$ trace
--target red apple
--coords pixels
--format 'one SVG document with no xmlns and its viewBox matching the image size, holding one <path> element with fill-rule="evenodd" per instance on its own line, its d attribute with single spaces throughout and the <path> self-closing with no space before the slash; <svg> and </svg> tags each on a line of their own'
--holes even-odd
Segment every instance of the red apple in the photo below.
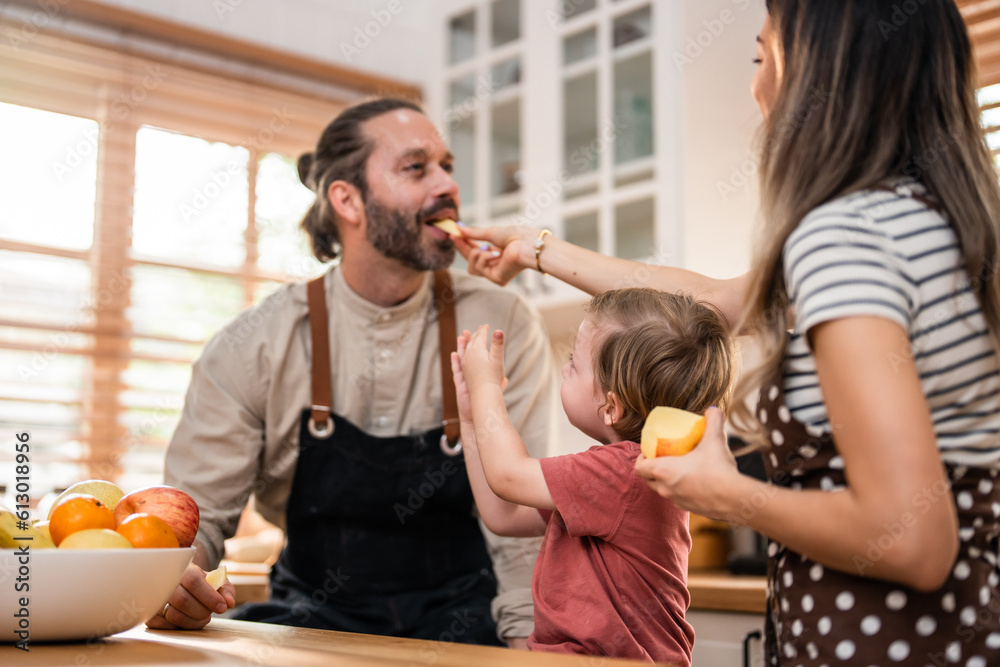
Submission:
<svg viewBox="0 0 1000 667">
<path fill-rule="evenodd" d="M 136 490 L 122 497 L 115 507 L 114 512 L 118 526 L 130 515 L 136 513 L 147 513 L 158 517 L 167 523 L 174 532 L 181 547 L 189 547 L 194 541 L 199 523 L 199 509 L 193 498 L 182 490 L 168 486 L 151 486 Z"/>
</svg>

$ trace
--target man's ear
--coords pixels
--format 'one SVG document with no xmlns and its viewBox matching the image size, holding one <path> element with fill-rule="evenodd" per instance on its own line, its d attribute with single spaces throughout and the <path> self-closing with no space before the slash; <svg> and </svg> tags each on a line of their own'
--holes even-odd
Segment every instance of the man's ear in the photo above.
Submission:
<svg viewBox="0 0 1000 667">
<path fill-rule="evenodd" d="M 330 185 L 327 191 L 327 197 L 338 219 L 349 225 L 360 225 L 364 217 L 364 203 L 357 187 L 343 180 L 335 180 Z"/>
<path fill-rule="evenodd" d="M 606 401 L 602 409 L 604 421 L 605 425 L 611 427 L 623 418 L 624 409 L 620 400 L 614 392 L 609 391 L 606 395 Z"/>
</svg>

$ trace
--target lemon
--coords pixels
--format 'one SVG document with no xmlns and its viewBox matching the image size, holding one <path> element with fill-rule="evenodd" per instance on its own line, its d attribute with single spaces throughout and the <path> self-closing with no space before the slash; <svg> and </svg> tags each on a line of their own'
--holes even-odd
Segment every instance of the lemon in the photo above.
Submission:
<svg viewBox="0 0 1000 667">
<path fill-rule="evenodd" d="M 99 529 L 93 528 L 76 531 L 65 537 L 59 545 L 59 549 L 114 549 L 125 548 L 130 549 L 134 546 L 123 536 L 115 531 L 105 528 Z"/>
</svg>

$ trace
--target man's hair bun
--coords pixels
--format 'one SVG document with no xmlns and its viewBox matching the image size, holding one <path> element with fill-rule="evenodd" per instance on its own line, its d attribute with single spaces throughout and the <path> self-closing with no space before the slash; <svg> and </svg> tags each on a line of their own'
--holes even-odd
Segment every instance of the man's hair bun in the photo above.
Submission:
<svg viewBox="0 0 1000 667">
<path fill-rule="evenodd" d="M 297 167 L 298 175 L 301 182 L 307 187 L 315 191 L 316 187 L 314 181 L 310 173 L 315 160 L 314 153 L 304 153 L 298 158 Z"/>
</svg>

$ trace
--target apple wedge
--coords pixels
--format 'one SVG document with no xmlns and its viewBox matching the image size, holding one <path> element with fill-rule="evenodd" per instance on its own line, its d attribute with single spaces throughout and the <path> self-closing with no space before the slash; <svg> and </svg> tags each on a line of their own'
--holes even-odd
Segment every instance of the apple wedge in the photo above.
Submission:
<svg viewBox="0 0 1000 667">
<path fill-rule="evenodd" d="M 654 408 L 649 414 L 641 433 L 641 451 L 648 459 L 663 456 L 680 456 L 688 453 L 699 443 L 705 431 L 706 422 L 705 417 L 681 409 L 663 406 Z"/>
<path fill-rule="evenodd" d="M 227 579 L 227 573 L 226 566 L 222 565 L 216 569 L 211 571 L 206 574 L 206 582 L 217 590 L 224 584 Z"/>
<path fill-rule="evenodd" d="M 451 236 L 461 236 L 461 232 L 455 220 L 448 219 L 443 219 L 431 223 Z"/>
</svg>

